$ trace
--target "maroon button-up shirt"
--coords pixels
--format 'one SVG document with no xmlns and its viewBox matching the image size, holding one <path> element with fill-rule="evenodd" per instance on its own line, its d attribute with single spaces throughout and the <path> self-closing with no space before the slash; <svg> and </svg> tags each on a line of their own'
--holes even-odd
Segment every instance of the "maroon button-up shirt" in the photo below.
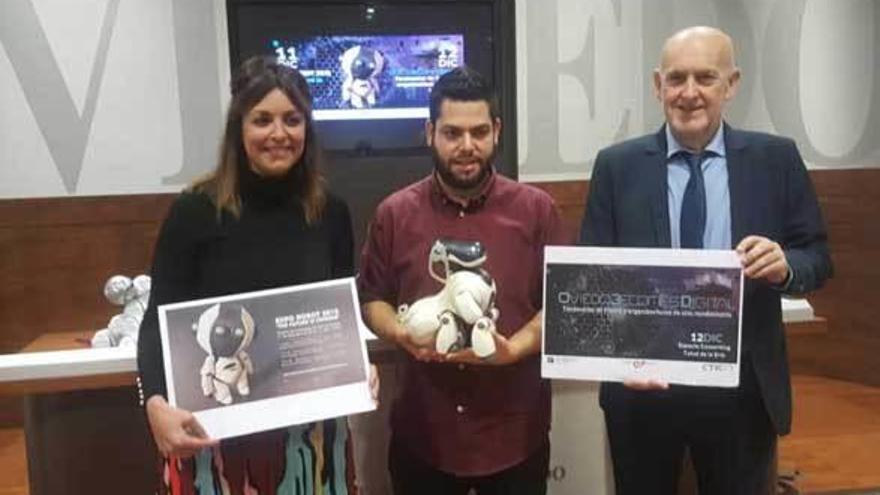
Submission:
<svg viewBox="0 0 880 495">
<path fill-rule="evenodd" d="M 501 311 L 496 330 L 507 337 L 513 335 L 541 310 L 543 258 L 544 245 L 565 243 L 559 215 L 551 197 L 539 189 L 494 174 L 482 195 L 464 206 L 446 196 L 432 175 L 389 196 L 378 207 L 363 250 L 359 280 L 361 302 L 383 300 L 396 307 L 436 293 L 443 287 L 427 273 L 429 251 L 437 238 L 480 241 L 486 249 L 487 260 L 483 267 L 495 280 L 497 288 L 496 307 Z M 401 392 L 392 409 L 391 425 L 394 438 L 429 465 L 460 476 L 476 476 L 494 473 L 522 462 L 547 440 L 550 418 L 550 385 L 540 377 L 540 360 L 537 354 L 510 366 L 468 366 L 444 363 L 422 363 L 407 355 Z"/>
</svg>

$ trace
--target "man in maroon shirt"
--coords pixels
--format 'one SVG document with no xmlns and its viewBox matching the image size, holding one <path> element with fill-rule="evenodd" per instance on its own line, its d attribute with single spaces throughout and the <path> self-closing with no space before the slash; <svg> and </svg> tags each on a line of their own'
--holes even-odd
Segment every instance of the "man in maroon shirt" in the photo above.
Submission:
<svg viewBox="0 0 880 495">
<path fill-rule="evenodd" d="M 363 250 L 359 286 L 366 324 L 379 336 L 407 350 L 402 390 L 392 408 L 389 465 L 395 494 L 466 494 L 471 487 L 479 494 L 545 494 L 549 457 L 550 385 L 540 377 L 542 271 L 544 245 L 564 243 L 559 214 L 548 194 L 496 174 L 492 165 L 502 124 L 491 88 L 477 72 L 461 67 L 441 77 L 432 89 L 426 135 L 434 156 L 435 173 L 389 196 L 378 207 Z M 482 360 L 470 348 L 439 355 L 432 346 L 418 347 L 397 317 L 397 307 L 437 293 L 444 287 L 428 273 L 430 249 L 438 239 L 481 243 L 487 257 L 481 266 L 496 283 L 495 307 L 500 311 L 494 335 L 495 353 Z"/>
</svg>

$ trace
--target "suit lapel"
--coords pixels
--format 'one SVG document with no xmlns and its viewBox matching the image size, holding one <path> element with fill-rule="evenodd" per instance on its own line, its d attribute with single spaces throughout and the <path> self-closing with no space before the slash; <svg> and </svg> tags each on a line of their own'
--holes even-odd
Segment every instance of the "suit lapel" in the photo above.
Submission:
<svg viewBox="0 0 880 495">
<path fill-rule="evenodd" d="M 750 171 L 747 156 L 746 142 L 742 133 L 732 128 L 725 123 L 725 147 L 727 155 L 728 183 L 730 196 L 731 218 L 731 240 L 734 248 L 747 234 L 748 230 L 748 187 Z"/>
<path fill-rule="evenodd" d="M 668 203 L 666 153 L 667 147 L 665 129 L 664 125 L 646 148 L 646 169 L 644 173 L 649 176 L 645 184 L 651 184 L 652 190 L 650 191 L 653 223 L 655 234 L 655 242 L 658 247 L 671 247 Z"/>
</svg>

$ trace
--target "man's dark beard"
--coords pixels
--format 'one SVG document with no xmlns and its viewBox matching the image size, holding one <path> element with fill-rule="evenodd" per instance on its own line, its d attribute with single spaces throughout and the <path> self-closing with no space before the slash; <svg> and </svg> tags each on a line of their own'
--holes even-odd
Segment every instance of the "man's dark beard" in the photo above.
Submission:
<svg viewBox="0 0 880 495">
<path fill-rule="evenodd" d="M 461 180 L 452 173 L 450 167 L 446 166 L 437 152 L 435 147 L 431 145 L 431 154 L 434 165 L 434 169 L 444 184 L 450 188 L 461 191 L 468 191 L 474 189 L 483 184 L 492 173 L 492 165 L 496 156 L 496 149 L 492 153 L 484 162 L 481 161 L 479 173 L 473 179 L 465 180 Z"/>
</svg>

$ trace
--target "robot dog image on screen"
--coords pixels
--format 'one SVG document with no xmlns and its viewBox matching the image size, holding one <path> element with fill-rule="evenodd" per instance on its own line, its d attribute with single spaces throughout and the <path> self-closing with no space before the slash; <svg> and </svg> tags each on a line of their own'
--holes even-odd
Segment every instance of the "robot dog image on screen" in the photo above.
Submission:
<svg viewBox="0 0 880 495">
<path fill-rule="evenodd" d="M 495 280 L 482 268 L 488 255 L 480 242 L 439 239 L 434 242 L 429 254 L 428 269 L 429 275 L 443 285 L 441 290 L 434 295 L 422 298 L 410 305 L 404 304 L 398 308 L 398 320 L 408 329 L 417 345 L 428 346 L 433 343 L 437 352 L 444 354 L 470 346 L 478 357 L 487 358 L 495 354 L 495 344 L 493 335 L 500 312 L 495 306 L 496 290 Z M 435 265 L 441 265 L 443 269 L 442 275 L 436 274 Z"/>
<path fill-rule="evenodd" d="M 344 52 L 340 58 L 341 66 L 345 76 L 342 86 L 341 98 L 344 103 L 358 109 L 365 108 L 370 108 L 376 105 L 380 92 L 378 77 L 382 72 L 385 64 L 385 57 L 380 51 L 360 45 L 355 45 Z"/>
<path fill-rule="evenodd" d="M 200 371 L 202 391 L 206 397 L 211 395 L 219 404 L 230 405 L 233 401 L 233 388 L 242 398 L 250 395 L 250 389 L 248 376 L 254 373 L 253 363 L 246 351 L 255 336 L 256 329 L 253 317 L 243 306 L 236 304 L 222 303 L 211 306 L 200 315 L 194 327 L 198 344 L 207 354 Z"/>
</svg>

